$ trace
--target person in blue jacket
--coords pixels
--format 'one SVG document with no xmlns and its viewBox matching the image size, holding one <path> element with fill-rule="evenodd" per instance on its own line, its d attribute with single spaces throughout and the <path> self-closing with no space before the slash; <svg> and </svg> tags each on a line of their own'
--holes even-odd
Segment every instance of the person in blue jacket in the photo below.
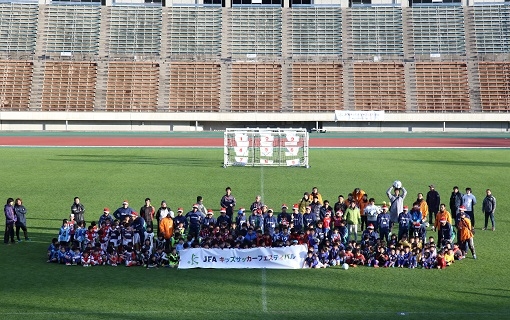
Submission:
<svg viewBox="0 0 510 320">
<path fill-rule="evenodd" d="M 408 206 L 404 206 L 403 208 L 403 212 L 400 213 L 398 219 L 399 226 L 398 237 L 398 241 L 400 241 L 401 240 L 403 235 L 409 233 L 409 230 L 411 225 L 411 221 L 412 217 L 408 211 Z"/>
<path fill-rule="evenodd" d="M 268 213 L 267 214 L 263 219 L 263 221 L 264 231 L 268 231 L 271 237 L 273 237 L 275 230 L 275 229 L 278 225 L 277 216 L 276 218 L 273 214 L 273 209 L 268 209 Z"/>
<path fill-rule="evenodd" d="M 14 209 L 14 199 L 12 198 L 8 198 L 5 206 L 4 207 L 4 212 L 6 220 L 5 225 L 4 242 L 5 244 L 9 244 L 9 237 L 11 241 L 11 243 L 15 243 L 14 234 L 14 226 L 17 220 L 17 218 Z"/>
<path fill-rule="evenodd" d="M 426 229 L 425 225 L 422 220 L 422 212 L 421 212 L 419 204 L 415 203 L 412 208 L 410 212 L 411 218 L 411 223 L 409 233 L 409 238 L 414 237 L 415 235 L 419 236 L 422 240 L 424 242 L 425 242 L 426 236 Z"/>
<path fill-rule="evenodd" d="M 379 225 L 379 230 L 380 240 L 385 240 L 387 244 L 389 241 L 389 235 L 391 224 L 391 219 L 389 214 L 388 213 L 388 207 L 385 205 L 383 205 L 382 208 L 383 211 L 379 214 L 377 222 L 378 227 Z"/>
<path fill-rule="evenodd" d="M 185 217 L 187 218 L 189 226 L 189 230 L 188 234 L 192 234 L 194 237 L 198 237 L 201 227 L 202 217 L 198 209 L 198 204 L 194 204 L 192 207 L 192 210 L 187 213 Z"/>
<path fill-rule="evenodd" d="M 121 222 L 124 222 L 126 218 L 132 218 L 135 213 L 136 215 L 136 213 L 130 206 L 129 208 L 129 204 L 127 200 L 124 200 L 121 207 L 118 208 L 113 214 L 114 217 Z"/>
</svg>

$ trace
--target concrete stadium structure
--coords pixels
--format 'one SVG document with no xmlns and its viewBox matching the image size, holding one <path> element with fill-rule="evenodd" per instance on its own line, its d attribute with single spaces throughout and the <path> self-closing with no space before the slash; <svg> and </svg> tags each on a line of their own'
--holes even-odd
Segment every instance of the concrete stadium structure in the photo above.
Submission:
<svg viewBox="0 0 510 320">
<path fill-rule="evenodd" d="M 304 0 L 211 0 L 199 1 L 179 0 L 145 4 L 143 0 L 130 0 L 98 2 L 28 1 L 0 2 L 0 130 L 111 131 L 188 131 L 221 130 L 227 127 L 303 127 L 313 130 L 342 131 L 477 131 L 508 132 L 510 128 L 510 2 L 437 1 L 339 0 L 318 1 Z"/>
</svg>

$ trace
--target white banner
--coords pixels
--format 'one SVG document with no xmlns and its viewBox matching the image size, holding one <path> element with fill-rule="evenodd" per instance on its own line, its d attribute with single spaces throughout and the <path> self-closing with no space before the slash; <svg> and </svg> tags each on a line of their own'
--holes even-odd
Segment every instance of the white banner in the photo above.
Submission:
<svg viewBox="0 0 510 320">
<path fill-rule="evenodd" d="M 234 149 L 236 156 L 244 157 L 248 156 L 249 150 L 249 148 L 247 147 L 234 147 Z"/>
<path fill-rule="evenodd" d="M 248 162 L 248 157 L 235 157 L 235 161 L 236 163 L 245 164 Z"/>
<path fill-rule="evenodd" d="M 248 142 L 248 135 L 246 134 L 236 133 L 235 136 L 235 141 L 238 142 Z"/>
<path fill-rule="evenodd" d="M 267 159 L 260 159 L 260 163 L 263 164 L 273 164 L 274 162 L 273 160 Z"/>
<path fill-rule="evenodd" d="M 260 150 L 260 155 L 263 157 L 272 157 L 273 155 L 273 148 L 272 146 L 270 147 L 261 147 Z"/>
<path fill-rule="evenodd" d="M 261 134 L 260 137 L 260 146 L 262 147 L 266 147 L 273 146 L 274 138 L 275 137 L 270 134 Z"/>
<path fill-rule="evenodd" d="M 346 111 L 337 110 L 335 113 L 335 121 L 384 121 L 384 111 Z"/>
<path fill-rule="evenodd" d="M 297 143 L 299 142 L 300 138 L 295 132 L 287 132 L 286 134 L 286 138 L 287 142 L 292 143 L 298 144 Z"/>
<path fill-rule="evenodd" d="M 287 147 L 287 152 L 286 150 L 285 154 L 287 157 L 292 156 L 297 156 L 300 149 L 299 147 Z"/>
<path fill-rule="evenodd" d="M 299 166 L 300 164 L 300 159 L 288 159 L 290 160 L 286 160 L 287 167 L 288 166 Z"/>
<path fill-rule="evenodd" d="M 267 268 L 270 269 L 301 269 L 307 253 L 307 245 L 295 245 L 295 246 L 272 248 L 231 249 L 213 249 L 193 248 L 182 250 L 180 256 L 178 269 L 204 268 L 227 269 Z"/>
</svg>

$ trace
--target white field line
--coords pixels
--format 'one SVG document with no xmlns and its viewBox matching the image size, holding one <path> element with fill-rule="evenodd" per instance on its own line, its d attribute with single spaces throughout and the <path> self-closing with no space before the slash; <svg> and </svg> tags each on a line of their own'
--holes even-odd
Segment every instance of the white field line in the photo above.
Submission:
<svg viewBox="0 0 510 320">
<path fill-rule="evenodd" d="M 266 313 L 268 312 L 267 305 L 267 286 L 266 288 L 267 279 L 266 268 L 263 268 L 262 271 L 262 276 L 261 293 L 262 297 L 261 298 L 262 310 L 265 314 Z"/>
</svg>

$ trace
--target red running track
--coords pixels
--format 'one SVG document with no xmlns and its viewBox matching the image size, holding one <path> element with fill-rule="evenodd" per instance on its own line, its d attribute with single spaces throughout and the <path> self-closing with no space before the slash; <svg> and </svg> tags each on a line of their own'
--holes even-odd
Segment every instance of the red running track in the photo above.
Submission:
<svg viewBox="0 0 510 320">
<path fill-rule="evenodd" d="M 91 147 L 95 146 L 100 147 L 215 147 L 223 147 L 223 138 L 200 138 L 170 137 L 166 138 L 162 137 L 131 137 L 85 136 L 59 137 L 51 136 L 47 137 L 35 136 L 0 136 L 0 146 L 40 146 Z M 310 138 L 310 147 L 322 147 L 337 148 L 341 147 L 380 148 L 475 148 L 481 147 L 492 148 L 510 148 L 510 139 L 502 138 Z"/>
</svg>

